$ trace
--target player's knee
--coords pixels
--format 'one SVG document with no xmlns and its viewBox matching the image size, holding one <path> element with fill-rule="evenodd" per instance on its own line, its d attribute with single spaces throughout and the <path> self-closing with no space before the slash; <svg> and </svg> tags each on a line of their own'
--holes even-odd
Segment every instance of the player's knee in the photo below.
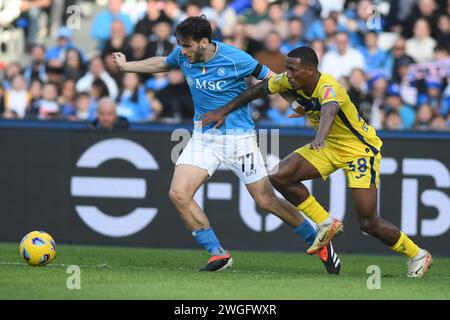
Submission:
<svg viewBox="0 0 450 320">
<path fill-rule="evenodd" d="M 277 211 L 276 206 L 279 200 L 275 195 L 273 192 L 267 192 L 264 194 L 262 194 L 255 199 L 256 202 L 260 208 L 267 212 L 272 212 Z"/>
<path fill-rule="evenodd" d="M 183 192 L 183 190 L 175 188 L 171 188 L 169 191 L 169 197 L 172 202 L 176 205 L 182 205 L 187 204 L 190 200 L 190 199 L 189 195 L 185 192 Z"/>
<path fill-rule="evenodd" d="M 362 219 L 359 221 L 360 227 L 360 229 L 364 232 L 371 235 L 375 235 L 377 231 L 379 225 L 379 221 L 376 219 Z"/>
<path fill-rule="evenodd" d="M 267 195 L 262 195 L 255 197 L 255 200 L 259 207 L 266 211 L 271 212 L 272 212 L 274 201 L 276 201 L 276 199 L 274 195 L 266 194 Z"/>
<path fill-rule="evenodd" d="M 263 199 L 259 201 L 258 204 L 262 209 L 268 212 L 273 212 L 273 203 L 269 202 L 271 201 L 267 199 Z"/>
<path fill-rule="evenodd" d="M 277 174 L 274 174 L 269 176 L 269 179 L 274 188 L 278 190 L 282 190 L 286 185 L 287 183 L 286 179 Z"/>
</svg>

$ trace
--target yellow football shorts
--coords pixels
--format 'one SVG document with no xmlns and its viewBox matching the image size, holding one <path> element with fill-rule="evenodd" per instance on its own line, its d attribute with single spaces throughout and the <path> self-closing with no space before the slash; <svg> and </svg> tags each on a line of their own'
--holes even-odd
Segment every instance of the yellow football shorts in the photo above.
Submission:
<svg viewBox="0 0 450 320">
<path fill-rule="evenodd" d="M 368 189 L 374 183 L 378 189 L 380 164 L 382 156 L 381 157 L 381 152 L 374 156 L 358 156 L 343 152 L 337 148 L 330 146 L 326 146 L 318 150 L 311 149 L 309 144 L 308 144 L 296 150 L 295 152 L 302 156 L 316 168 L 322 176 L 323 180 L 327 179 L 329 175 L 339 169 L 343 169 L 347 177 L 348 187 L 351 188 L 363 188 Z"/>
</svg>

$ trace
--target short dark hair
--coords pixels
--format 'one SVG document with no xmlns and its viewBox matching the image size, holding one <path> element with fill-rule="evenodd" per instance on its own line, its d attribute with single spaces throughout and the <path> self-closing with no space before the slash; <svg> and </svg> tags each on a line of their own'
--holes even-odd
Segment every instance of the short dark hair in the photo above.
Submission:
<svg viewBox="0 0 450 320">
<path fill-rule="evenodd" d="M 181 38 L 187 38 L 192 37 L 193 40 L 197 42 L 206 37 L 211 43 L 212 39 L 212 28 L 210 22 L 207 20 L 205 14 L 197 17 L 189 17 L 183 21 L 176 27 L 175 34 L 177 41 Z"/>
<path fill-rule="evenodd" d="M 303 26 L 304 26 L 304 22 L 300 17 L 294 16 L 288 19 L 288 21 L 289 23 L 294 22 L 298 22 Z"/>
<path fill-rule="evenodd" d="M 44 44 L 40 43 L 34 43 L 33 45 L 32 43 L 31 50 L 32 50 L 36 48 L 38 48 L 44 51 L 45 53 L 46 49 L 46 46 Z"/>
<path fill-rule="evenodd" d="M 92 82 L 91 87 L 97 87 L 100 91 L 100 98 L 107 96 L 109 96 L 109 91 L 104 81 L 98 78 Z"/>
<path fill-rule="evenodd" d="M 378 37 L 378 33 L 377 32 L 373 30 L 368 30 L 370 31 L 367 31 L 365 35 L 376 35 L 374 36 Z"/>
<path fill-rule="evenodd" d="M 292 58 L 296 58 L 300 59 L 300 64 L 307 66 L 312 66 L 316 68 L 317 68 L 318 64 L 318 59 L 317 55 L 313 49 L 309 47 L 305 46 L 301 46 L 294 49 L 289 52 L 287 56 Z"/>
<path fill-rule="evenodd" d="M 75 97 L 75 99 L 76 101 L 82 98 L 88 98 L 88 99 L 90 98 L 90 94 L 88 92 L 82 91 L 84 92 L 78 92 Z"/>
</svg>

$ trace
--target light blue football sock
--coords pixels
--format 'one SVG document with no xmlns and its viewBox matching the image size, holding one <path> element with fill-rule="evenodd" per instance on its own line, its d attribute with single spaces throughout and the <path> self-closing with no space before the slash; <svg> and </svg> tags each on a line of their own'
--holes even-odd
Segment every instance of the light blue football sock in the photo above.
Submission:
<svg viewBox="0 0 450 320">
<path fill-rule="evenodd" d="M 212 255 L 224 256 L 227 252 L 222 247 L 212 228 L 207 228 L 209 229 L 204 229 L 196 230 L 191 234 L 193 235 L 195 240 L 207 251 Z"/>
<path fill-rule="evenodd" d="M 315 229 L 306 219 L 301 225 L 294 229 L 294 232 L 301 236 L 309 245 L 312 245 L 317 234 L 316 230 Z"/>
</svg>

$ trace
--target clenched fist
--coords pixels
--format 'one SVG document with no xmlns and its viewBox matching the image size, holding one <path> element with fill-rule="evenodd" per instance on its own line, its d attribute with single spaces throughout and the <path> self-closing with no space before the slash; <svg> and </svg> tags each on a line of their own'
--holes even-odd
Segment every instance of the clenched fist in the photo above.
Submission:
<svg viewBox="0 0 450 320">
<path fill-rule="evenodd" d="M 112 54 L 114 62 L 118 69 L 122 71 L 125 71 L 124 68 L 127 61 L 125 55 L 119 52 L 115 52 Z"/>
</svg>

